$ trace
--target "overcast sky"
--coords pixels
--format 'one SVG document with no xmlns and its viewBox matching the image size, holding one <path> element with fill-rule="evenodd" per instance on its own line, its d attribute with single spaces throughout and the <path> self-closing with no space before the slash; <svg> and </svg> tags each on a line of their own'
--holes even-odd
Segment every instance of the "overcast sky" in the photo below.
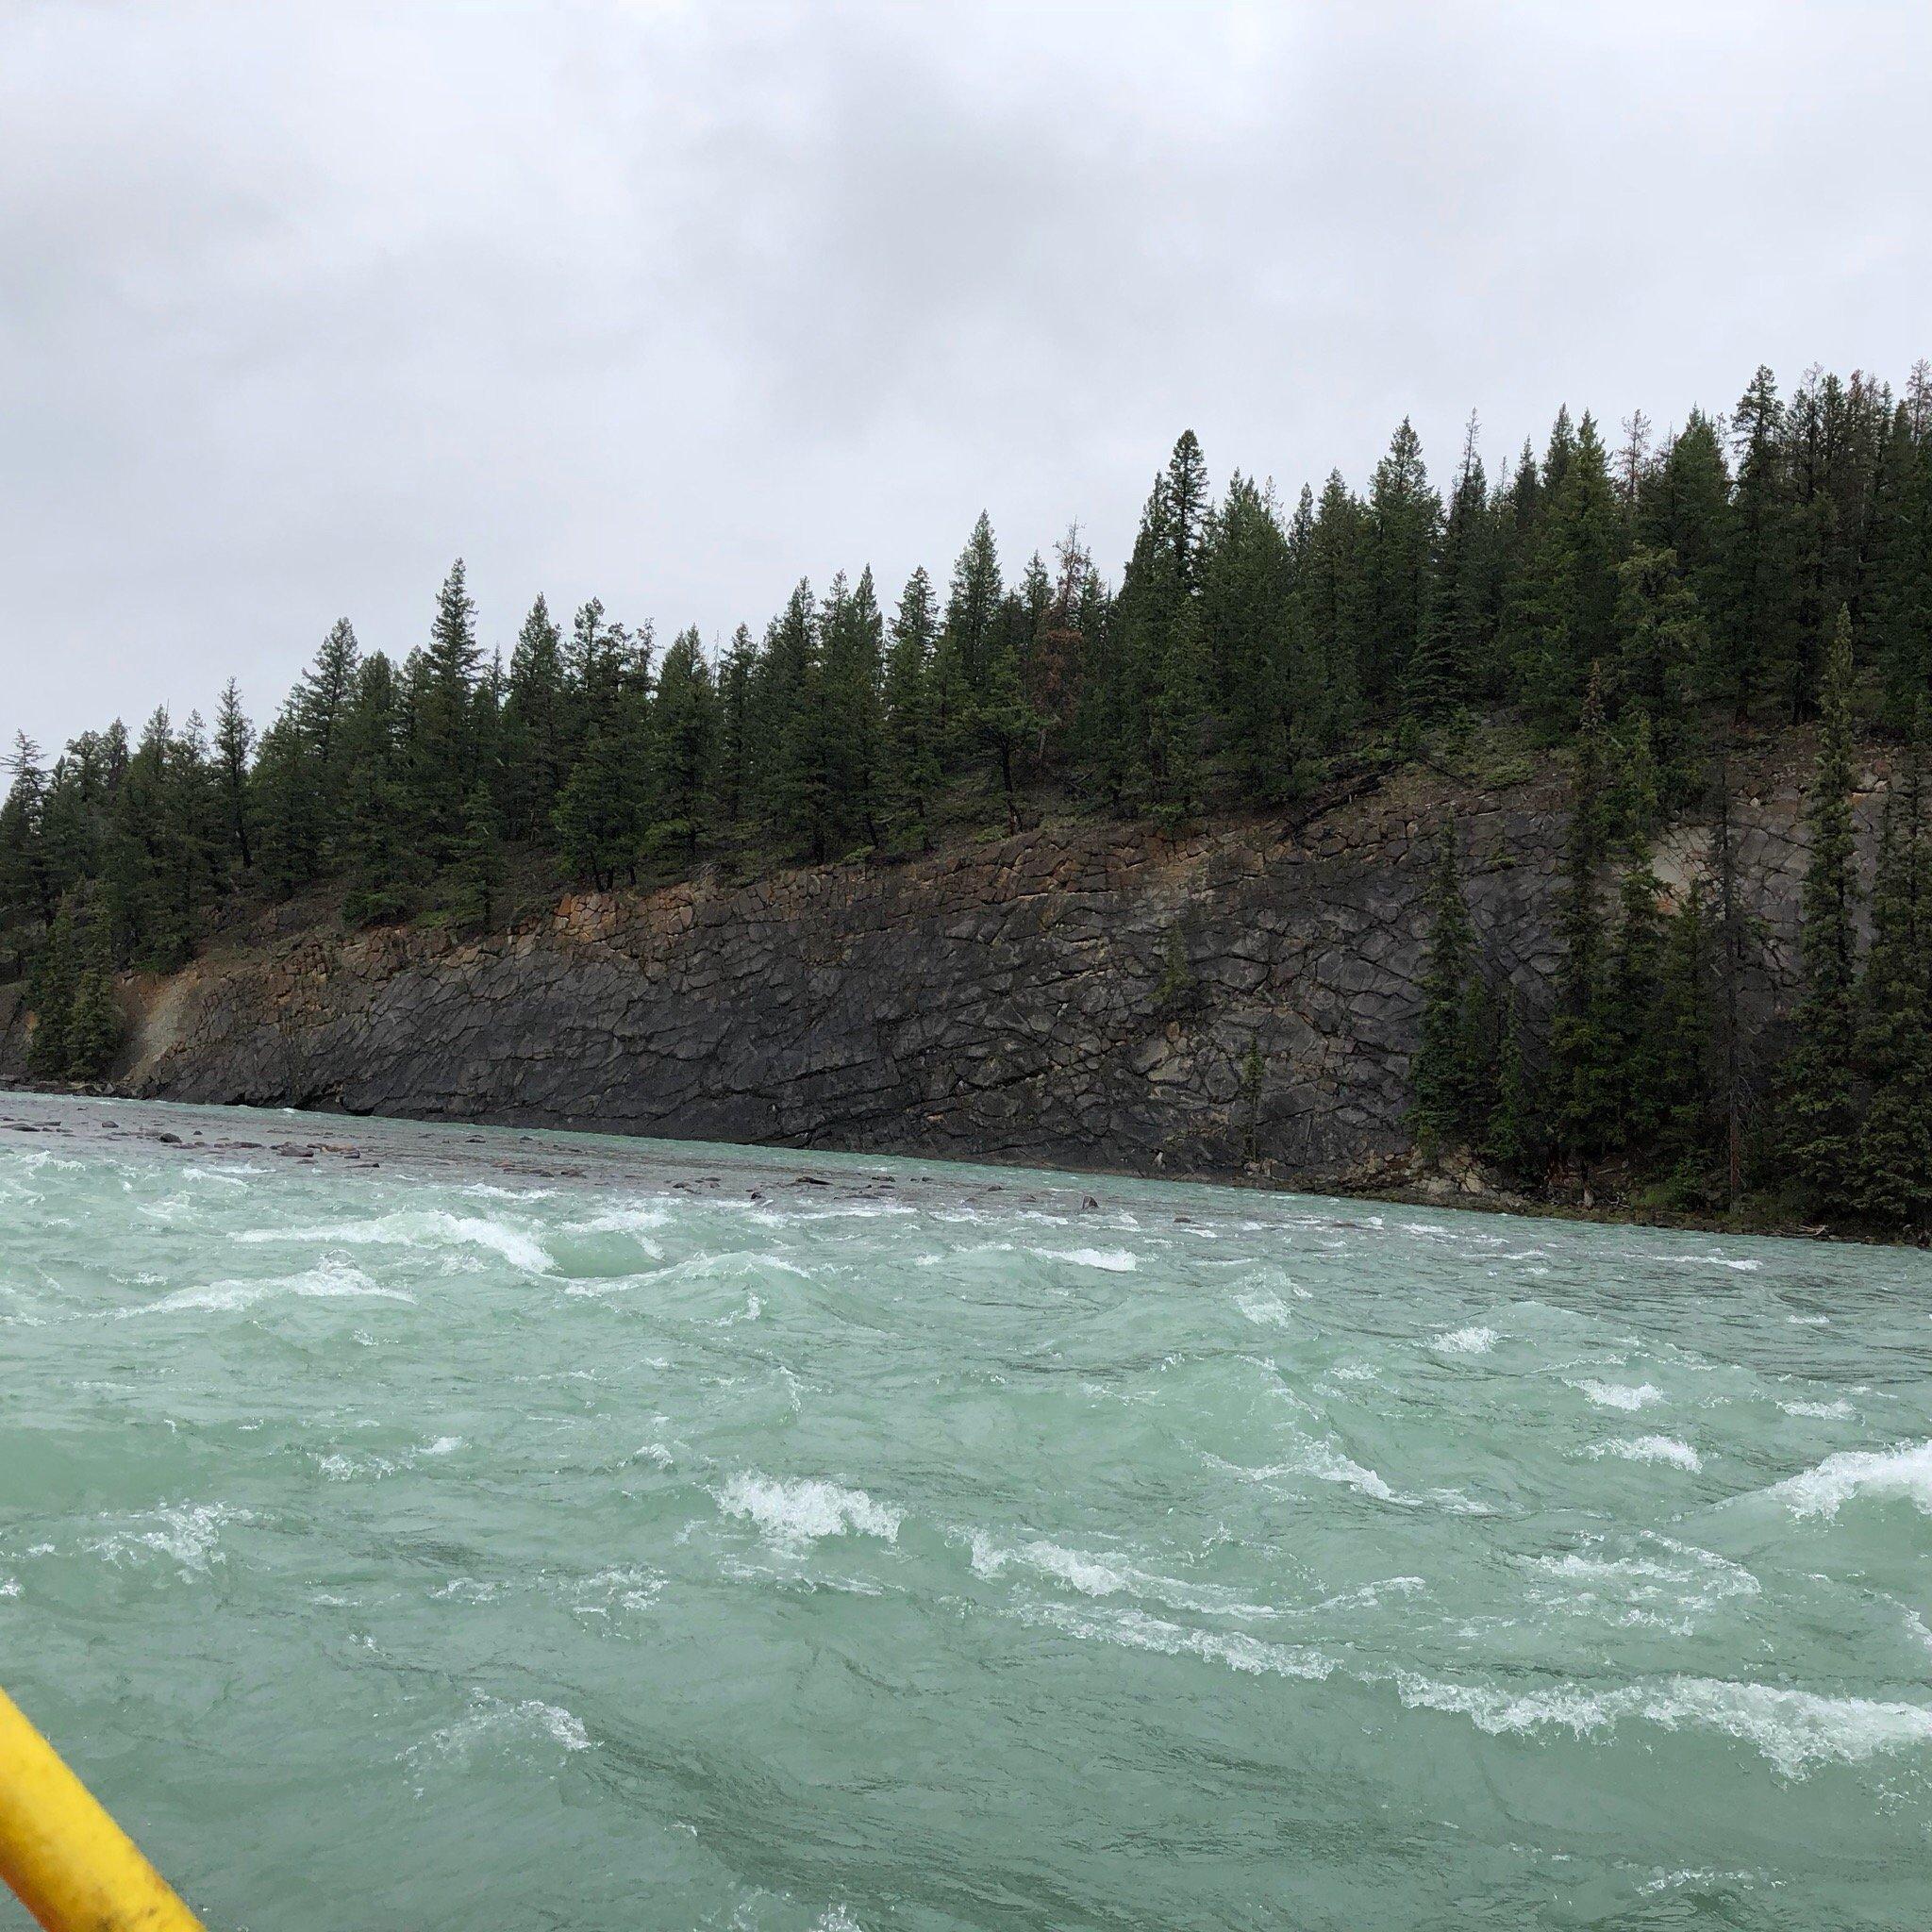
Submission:
<svg viewBox="0 0 1932 1932">
<path fill-rule="evenodd" d="M 1493 464 L 1568 401 L 1613 425 L 1640 403 L 1660 424 L 1730 404 L 1760 359 L 1789 383 L 1810 362 L 1903 376 L 1932 346 L 1932 8 L 1922 0 L 1372 5 L 897 4 L 192 5 L 0 0 L 0 732 L 25 727 L 50 747 L 112 715 L 203 708 L 231 672 L 265 715 L 338 614 L 395 654 L 420 642 L 449 559 L 466 557 L 486 643 L 508 643 L 534 592 L 716 637 L 767 617 L 794 579 L 873 563 L 888 597 L 918 561 L 941 575 L 982 506 L 1013 566 L 1078 516 L 1114 575 L 1151 475 L 1181 427 L 1200 433 L 1217 483 L 1236 465 L 1294 489 L 1338 465 L 1358 483 L 1405 411 L 1441 475 L 1474 407 Z"/>
</svg>

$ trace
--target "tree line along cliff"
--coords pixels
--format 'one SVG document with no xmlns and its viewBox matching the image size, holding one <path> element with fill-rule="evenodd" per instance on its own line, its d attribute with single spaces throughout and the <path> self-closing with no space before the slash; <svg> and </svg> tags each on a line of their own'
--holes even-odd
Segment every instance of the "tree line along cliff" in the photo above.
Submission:
<svg viewBox="0 0 1932 1932">
<path fill-rule="evenodd" d="M 325 905 L 365 964 L 394 928 L 505 962 L 562 889 L 694 891 L 713 909 L 797 866 L 872 878 L 875 896 L 990 838 L 1111 843 L 1126 826 L 1149 854 L 1186 848 L 1235 821 L 1290 826 L 1370 788 L 1436 787 L 1426 857 L 1377 847 L 1421 892 L 1414 977 L 1379 1022 L 1370 1142 L 1479 1158 L 1520 1187 L 1576 1188 L 1606 1174 L 1692 1207 L 1775 1185 L 1809 1212 L 1899 1225 L 1932 1205 L 1932 920 L 1921 750 L 1932 675 L 1932 378 L 1922 364 L 1904 388 L 1811 372 L 1787 397 L 1761 369 L 1733 409 L 1655 437 L 1640 413 L 1613 439 L 1568 413 L 1492 481 L 1472 427 L 1442 488 L 1405 422 L 1361 494 L 1336 474 L 1289 505 L 1240 473 L 1216 493 L 1191 433 L 1157 476 L 1119 582 L 1098 571 L 1075 530 L 1009 577 L 982 515 L 941 591 L 922 570 L 883 602 L 869 572 L 797 588 L 759 635 L 743 626 L 717 653 L 585 604 L 565 626 L 537 599 L 506 655 L 485 656 L 459 561 L 437 595 L 426 642 L 398 662 L 339 623 L 258 738 L 231 682 L 213 715 L 85 733 L 50 761 L 22 738 L 0 823 L 0 945 L 24 1014 L 8 1051 L 43 1078 L 91 1075 L 124 1053 L 119 973 L 177 971 L 218 931 L 257 930 L 263 907 Z M 1500 861 L 1474 842 L 1524 785 L 1559 791 L 1536 849 L 1550 874 L 1542 941 L 1500 937 L 1470 878 Z M 1809 770 L 1786 908 L 1742 860 L 1744 775 L 1801 746 Z M 1196 943 L 1178 919 L 1163 931 L 1145 993 L 1179 1039 L 1199 1031 Z M 1270 1028 L 1251 1013 L 1247 1043 L 1219 1028 L 1223 1109 L 1270 1091 Z M 1102 1115 L 1041 1151 L 1107 1153 Z M 1673 871 L 1657 855 L 1698 824 L 1699 860 Z M 732 1001 L 760 1000 L 761 982 L 724 974 Z M 1768 964 L 1800 912 L 1789 974 Z M 741 1108 L 724 1126 L 771 1133 Z M 977 1069 L 996 1046 L 958 1044 Z M 648 1124 L 686 1130 L 653 1101 Z"/>
</svg>

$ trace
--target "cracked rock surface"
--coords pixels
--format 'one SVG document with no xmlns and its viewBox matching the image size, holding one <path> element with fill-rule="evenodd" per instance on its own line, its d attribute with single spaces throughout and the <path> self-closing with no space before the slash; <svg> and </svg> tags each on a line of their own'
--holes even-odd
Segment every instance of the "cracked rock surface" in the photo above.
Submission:
<svg viewBox="0 0 1932 1932">
<path fill-rule="evenodd" d="M 148 984 L 116 1088 L 130 1094 L 698 1138 L 1204 1174 L 1256 1170 L 1290 1180 L 1332 1179 L 1401 1152 L 1428 924 L 1424 896 L 1437 828 L 1456 809 L 1473 912 L 1491 974 L 1540 1010 L 1555 965 L 1565 821 L 1557 789 L 1532 784 L 1477 805 L 1395 789 L 1303 820 L 1220 828 L 1171 841 L 1121 824 L 1051 826 L 894 866 L 846 865 L 775 874 L 742 886 L 694 881 L 649 892 L 566 896 L 546 917 L 472 941 L 411 928 L 274 935 Z M 1795 785 L 1739 802 L 1742 891 L 1759 934 L 1745 998 L 1759 1023 L 1790 988 L 1804 851 Z M 1708 843 L 1694 824 L 1672 832 L 1655 861 L 1667 891 L 1682 891 Z M 0 990 L 0 1074 L 24 1074 L 26 1024 L 17 989 Z M 1761 1023 L 1749 1031 L 1764 1053 L 1775 1043 Z M 1868 843 L 1875 800 L 1859 803 Z"/>
</svg>

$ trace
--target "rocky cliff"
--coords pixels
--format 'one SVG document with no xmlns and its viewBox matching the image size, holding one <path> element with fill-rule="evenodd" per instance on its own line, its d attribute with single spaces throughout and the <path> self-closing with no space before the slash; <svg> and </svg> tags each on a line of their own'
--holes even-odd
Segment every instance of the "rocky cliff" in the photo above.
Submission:
<svg viewBox="0 0 1932 1932">
<path fill-rule="evenodd" d="M 1391 787 L 1300 816 L 1162 840 L 1141 828 L 1087 824 L 1044 828 L 892 866 L 851 865 L 782 873 L 744 885 L 701 880 L 647 893 L 573 896 L 511 931 L 471 940 L 419 930 L 261 932 L 143 989 L 120 1085 L 134 1094 L 728 1140 L 1207 1174 L 1256 1169 L 1285 1178 L 1342 1180 L 1401 1152 L 1427 923 L 1424 902 L 1433 836 L 1450 812 L 1460 821 L 1473 912 L 1491 968 L 1539 1006 L 1546 1000 L 1565 826 L 1557 788 L 1540 780 L 1477 801 L 1411 773 Z M 1763 933 L 1751 996 L 1760 1016 L 1790 972 L 1801 855 L 1796 785 L 1774 777 L 1740 803 L 1742 878 Z M 1668 886 L 1690 875 L 1706 836 L 1688 826 L 1666 842 L 1657 866 Z M 26 1021 L 0 1000 L 0 1072 L 22 1073 Z"/>
</svg>

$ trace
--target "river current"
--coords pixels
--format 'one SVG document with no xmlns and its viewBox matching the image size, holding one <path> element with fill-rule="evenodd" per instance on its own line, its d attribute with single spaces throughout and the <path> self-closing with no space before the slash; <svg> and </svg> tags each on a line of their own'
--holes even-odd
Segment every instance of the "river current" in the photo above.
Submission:
<svg viewBox="0 0 1932 1932">
<path fill-rule="evenodd" d="M 1660 1232 L 981 1167 L 0 1095 L 0 1678 L 216 1928 L 741 1928 L 741 1932 L 927 1932 L 944 1927 L 1919 1927 L 1932 1911 L 1932 1260 L 1914 1253 Z"/>
</svg>

